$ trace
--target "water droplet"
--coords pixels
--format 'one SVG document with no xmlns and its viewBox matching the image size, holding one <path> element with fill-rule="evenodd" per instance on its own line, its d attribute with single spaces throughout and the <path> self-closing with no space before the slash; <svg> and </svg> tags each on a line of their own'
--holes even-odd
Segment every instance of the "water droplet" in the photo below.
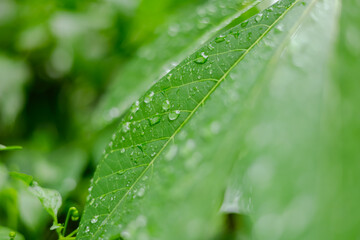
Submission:
<svg viewBox="0 0 360 240">
<path fill-rule="evenodd" d="M 221 35 L 220 36 L 215 38 L 215 42 L 218 43 L 225 41 L 225 37 L 227 36 Z"/>
<path fill-rule="evenodd" d="M 260 22 L 262 19 L 263 15 L 262 14 L 258 14 L 255 18 L 256 23 L 257 22 Z"/>
<path fill-rule="evenodd" d="M 204 53 L 206 52 L 201 52 L 200 56 L 199 54 L 198 56 L 194 61 L 196 62 L 194 63 L 203 64 L 207 61 L 208 57 L 209 56 Z"/>
<path fill-rule="evenodd" d="M 100 216 L 96 216 L 92 219 L 91 220 L 92 225 L 93 224 L 97 222 L 98 221 L 98 217 Z"/>
<path fill-rule="evenodd" d="M 178 110 L 176 111 L 170 112 L 168 116 L 170 118 L 168 119 L 172 121 L 177 119 L 180 113 L 180 111 Z"/>
<path fill-rule="evenodd" d="M 127 122 L 123 124 L 122 127 L 122 131 L 125 133 L 129 131 L 130 129 L 130 122 Z"/>
<path fill-rule="evenodd" d="M 215 47 L 214 47 L 210 44 L 209 43 L 208 48 L 210 51 L 211 51 L 215 49 Z"/>
<path fill-rule="evenodd" d="M 89 226 L 87 226 L 85 230 L 85 233 L 88 233 L 90 230 Z"/>
<path fill-rule="evenodd" d="M 151 125 L 152 126 L 160 122 L 160 117 L 158 116 L 156 116 L 149 119 L 150 126 Z"/>
<path fill-rule="evenodd" d="M 136 101 L 135 104 L 132 105 L 131 110 L 132 113 L 136 113 L 139 109 L 139 103 L 140 105 L 139 101 Z"/>
<path fill-rule="evenodd" d="M 236 38 L 238 38 L 240 34 L 239 32 L 235 32 L 231 31 L 230 34 L 234 36 Z"/>
<path fill-rule="evenodd" d="M 153 95 L 154 97 L 154 92 L 150 92 L 149 94 L 145 96 L 144 101 L 146 104 L 150 103 L 152 100 Z"/>
<path fill-rule="evenodd" d="M 241 27 L 243 28 L 247 26 L 248 25 L 248 21 L 245 21 L 241 23 Z"/>
<path fill-rule="evenodd" d="M 279 25 L 281 24 L 277 25 L 275 29 L 275 33 L 279 33 L 283 31 L 283 25 Z"/>
<path fill-rule="evenodd" d="M 140 197 L 144 196 L 145 192 L 145 188 L 140 188 L 137 193 L 138 196 Z"/>
<path fill-rule="evenodd" d="M 119 151 L 122 153 L 126 152 L 125 151 L 125 149 L 123 148 Z"/>
<path fill-rule="evenodd" d="M 170 101 L 169 100 L 165 100 L 162 104 L 162 109 L 165 111 L 169 110 L 170 106 Z"/>
</svg>

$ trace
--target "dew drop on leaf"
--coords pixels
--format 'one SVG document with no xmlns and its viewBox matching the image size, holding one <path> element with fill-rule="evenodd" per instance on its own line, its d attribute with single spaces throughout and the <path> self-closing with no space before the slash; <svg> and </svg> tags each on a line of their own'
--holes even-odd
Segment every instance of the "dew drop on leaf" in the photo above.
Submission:
<svg viewBox="0 0 360 240">
<path fill-rule="evenodd" d="M 194 63 L 203 64 L 207 61 L 208 58 L 208 55 L 205 54 L 205 52 L 201 52 L 201 53 L 194 61 L 196 62 Z"/>
<path fill-rule="evenodd" d="M 149 94 L 145 96 L 144 101 L 144 102 L 148 104 L 149 103 L 152 101 L 152 97 L 154 96 L 154 92 L 150 92 Z"/>
<path fill-rule="evenodd" d="M 210 44 L 209 43 L 208 48 L 210 51 L 211 51 L 215 49 L 215 47 L 214 47 Z"/>
<path fill-rule="evenodd" d="M 132 113 L 136 113 L 139 109 L 139 101 L 136 101 L 135 104 L 132 105 L 131 110 Z"/>
<path fill-rule="evenodd" d="M 177 119 L 180 113 L 180 111 L 178 110 L 176 111 L 170 112 L 168 116 L 170 118 L 168 119 L 172 121 Z"/>
<path fill-rule="evenodd" d="M 149 119 L 150 126 L 151 125 L 152 126 L 160 122 L 160 117 L 158 116 L 156 116 Z"/>
<path fill-rule="evenodd" d="M 97 222 L 98 221 L 98 217 L 100 216 L 96 216 L 92 219 L 91 220 L 92 225 L 93 224 Z"/>
<path fill-rule="evenodd" d="M 162 104 L 162 109 L 165 111 L 169 110 L 170 106 L 170 101 L 169 100 L 165 100 Z"/>
<path fill-rule="evenodd" d="M 248 21 L 245 21 L 241 23 L 241 27 L 243 28 L 247 26 L 248 25 Z"/>
<path fill-rule="evenodd" d="M 221 35 L 220 36 L 215 38 L 215 42 L 218 43 L 225 41 L 225 37 L 227 36 Z"/>
<path fill-rule="evenodd" d="M 263 15 L 262 14 L 258 14 L 255 18 L 256 23 L 257 22 L 260 22 L 262 19 Z"/>
<path fill-rule="evenodd" d="M 130 129 L 130 122 L 127 122 L 122 125 L 122 129 L 124 133 L 128 132 Z"/>
<path fill-rule="evenodd" d="M 137 193 L 138 196 L 140 197 L 144 196 L 145 192 L 145 188 L 140 188 Z"/>
</svg>

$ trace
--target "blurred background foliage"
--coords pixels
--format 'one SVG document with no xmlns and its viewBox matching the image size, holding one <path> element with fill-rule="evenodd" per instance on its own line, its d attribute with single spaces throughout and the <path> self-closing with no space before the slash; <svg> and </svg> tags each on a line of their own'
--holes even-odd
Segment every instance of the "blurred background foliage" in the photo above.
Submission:
<svg viewBox="0 0 360 240">
<path fill-rule="evenodd" d="M 19 231 L 28 239 L 56 239 L 56 234 L 50 231 L 51 220 L 36 198 L 27 192 L 24 185 L 7 177 L 9 171 L 18 171 L 35 176 L 36 180 L 44 187 L 57 189 L 62 195 L 65 201 L 60 211 L 60 222 L 64 222 L 67 209 L 71 206 L 76 206 L 81 210 L 84 205 L 90 180 L 95 169 L 97 160 L 109 138 L 112 131 L 112 125 L 107 128 L 103 125 L 94 127 L 92 114 L 112 80 L 116 79 L 121 82 L 117 76 L 123 67 L 135 56 L 138 49 L 155 39 L 167 25 L 170 17 L 182 13 L 192 11 L 194 7 L 203 4 L 205 0 L 186 0 L 182 1 L 170 0 L 124 0 L 86 1 L 58 0 L 53 1 L 37 0 L 0 0 L 0 143 L 7 145 L 22 145 L 24 150 L 0 152 L 0 225 Z"/>
</svg>

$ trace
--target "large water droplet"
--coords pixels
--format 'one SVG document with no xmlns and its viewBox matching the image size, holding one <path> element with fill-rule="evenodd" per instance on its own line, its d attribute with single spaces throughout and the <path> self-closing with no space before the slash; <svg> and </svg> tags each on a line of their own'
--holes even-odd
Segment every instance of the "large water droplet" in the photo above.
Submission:
<svg viewBox="0 0 360 240">
<path fill-rule="evenodd" d="M 130 129 L 130 122 L 127 122 L 123 124 L 122 127 L 122 131 L 125 133 L 129 131 Z"/>
<path fill-rule="evenodd" d="M 162 104 L 162 109 L 165 111 L 169 110 L 170 106 L 170 101 L 169 100 L 165 100 Z"/>
<path fill-rule="evenodd" d="M 149 103 L 152 101 L 152 97 L 154 96 L 154 92 L 151 91 L 148 95 L 145 96 L 144 101 L 144 102 L 148 104 Z"/>
<path fill-rule="evenodd" d="M 97 222 L 98 221 L 98 217 L 100 216 L 95 216 L 95 217 L 91 219 L 91 223 L 93 224 Z"/>
<path fill-rule="evenodd" d="M 224 35 L 220 35 L 220 36 L 215 38 L 215 42 L 218 43 L 225 41 L 225 37 L 227 36 Z"/>
<path fill-rule="evenodd" d="M 156 116 L 149 119 L 150 126 L 151 125 L 152 126 L 160 122 L 160 117 L 158 116 Z"/>
<path fill-rule="evenodd" d="M 237 32 L 231 31 L 230 34 L 234 36 L 236 38 L 238 38 L 240 34 L 241 33 Z"/>
<path fill-rule="evenodd" d="M 241 27 L 244 28 L 248 25 L 248 21 L 247 20 L 241 23 Z"/>
<path fill-rule="evenodd" d="M 139 101 L 137 101 L 132 105 L 131 110 L 132 113 L 136 113 L 139 109 L 139 103 L 140 105 Z"/>
<path fill-rule="evenodd" d="M 257 22 L 260 22 L 262 19 L 263 15 L 262 14 L 258 14 L 255 18 L 256 23 Z"/>
<path fill-rule="evenodd" d="M 137 193 L 138 196 L 140 197 L 144 196 L 145 192 L 145 188 L 140 188 Z"/>
<path fill-rule="evenodd" d="M 211 52 L 214 48 L 215 50 L 215 47 L 214 47 L 210 44 L 209 43 L 208 48 Z"/>
<path fill-rule="evenodd" d="M 205 54 L 205 52 L 201 52 L 199 56 L 198 54 L 198 56 L 195 60 L 194 59 L 195 63 L 202 64 L 206 62 L 208 58 L 208 55 Z"/>
<path fill-rule="evenodd" d="M 180 113 L 180 111 L 179 110 L 175 110 L 177 111 L 170 112 L 168 116 L 170 118 L 168 119 L 172 121 L 177 119 Z"/>
</svg>

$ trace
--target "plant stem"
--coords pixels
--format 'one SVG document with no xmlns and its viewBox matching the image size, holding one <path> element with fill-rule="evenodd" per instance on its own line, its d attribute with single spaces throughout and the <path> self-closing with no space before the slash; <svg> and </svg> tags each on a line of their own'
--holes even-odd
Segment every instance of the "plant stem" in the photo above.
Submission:
<svg viewBox="0 0 360 240">
<path fill-rule="evenodd" d="M 64 227 L 63 232 L 63 234 L 61 235 L 65 236 L 66 232 L 69 219 L 71 215 L 72 209 L 73 208 L 69 208 L 66 218 Z"/>
<path fill-rule="evenodd" d="M 65 237 L 71 237 L 78 232 L 78 228 L 76 229 L 67 236 Z"/>
</svg>

